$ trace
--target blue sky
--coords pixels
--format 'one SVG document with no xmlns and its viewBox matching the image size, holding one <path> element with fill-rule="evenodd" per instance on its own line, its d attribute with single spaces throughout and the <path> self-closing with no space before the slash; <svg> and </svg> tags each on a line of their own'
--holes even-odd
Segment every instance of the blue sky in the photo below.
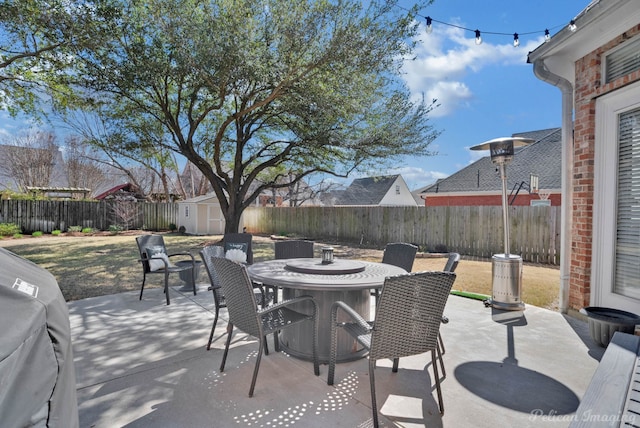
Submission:
<svg viewBox="0 0 640 428">
<path fill-rule="evenodd" d="M 527 53 L 544 42 L 544 30 L 549 28 L 551 35 L 559 31 L 589 4 L 589 0 L 540 0 L 536 1 L 464 0 L 436 0 L 433 4 L 419 12 L 421 16 L 471 29 L 479 29 L 482 34 L 482 45 L 475 45 L 475 33 L 433 22 L 431 35 L 424 32 L 424 17 L 415 54 L 416 59 L 406 64 L 404 79 L 415 96 L 424 93 L 428 99 L 437 98 L 441 106 L 431 114 L 431 123 L 443 133 L 431 146 L 439 154 L 435 157 L 408 158 L 400 168 L 382 173 L 401 173 L 411 190 L 433 183 L 436 179 L 448 176 L 488 153 L 469 151 L 470 147 L 494 138 L 508 136 L 514 133 L 557 127 L 561 125 L 561 94 L 558 89 L 537 79 L 533 73 L 532 65 L 526 63 Z M 513 35 L 516 31 L 520 36 L 520 47 L 513 47 Z M 491 35 L 487 32 L 504 33 L 508 35 Z"/>
<path fill-rule="evenodd" d="M 432 151 L 439 152 L 436 156 L 407 158 L 402 161 L 397 169 L 371 172 L 371 174 L 384 174 L 401 173 L 411 190 L 425 186 L 449 175 L 468 165 L 487 153 L 470 151 L 469 147 L 497 137 L 509 136 L 514 133 L 557 127 L 561 124 L 560 109 L 561 95 L 559 90 L 537 79 L 533 74 L 532 65 L 526 63 L 527 53 L 543 43 L 545 29 L 555 34 L 588 5 L 589 0 L 540 0 L 534 1 L 474 0 L 436 0 L 433 4 L 420 12 L 421 27 L 413 60 L 406 63 L 403 78 L 414 96 L 419 97 L 424 94 L 427 99 L 437 98 L 440 105 L 431 115 L 431 124 L 442 133 L 432 145 Z M 6 112 L 0 110 L 0 140 L 5 140 L 30 125 L 27 119 L 9 120 Z M 475 33 L 433 21 L 431 34 L 425 32 L 425 16 L 430 16 L 434 20 L 482 31 L 482 45 L 475 45 Z M 520 36 L 520 47 L 513 47 L 513 35 L 516 31 Z M 508 33 L 504 35 L 491 35 L 490 33 Z M 412 2 L 407 0 L 404 5 L 408 7 Z"/>
</svg>

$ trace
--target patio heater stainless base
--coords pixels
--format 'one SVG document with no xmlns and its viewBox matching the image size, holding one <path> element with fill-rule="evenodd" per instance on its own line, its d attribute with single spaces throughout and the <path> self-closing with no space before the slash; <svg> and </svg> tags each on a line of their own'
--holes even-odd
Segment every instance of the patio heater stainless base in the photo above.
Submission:
<svg viewBox="0 0 640 428">
<path fill-rule="evenodd" d="M 511 254 L 495 254 L 492 258 L 492 267 L 493 287 L 492 298 L 487 304 L 497 309 L 508 310 L 524 310 L 525 306 L 521 299 L 523 261 L 520 256 Z"/>
</svg>

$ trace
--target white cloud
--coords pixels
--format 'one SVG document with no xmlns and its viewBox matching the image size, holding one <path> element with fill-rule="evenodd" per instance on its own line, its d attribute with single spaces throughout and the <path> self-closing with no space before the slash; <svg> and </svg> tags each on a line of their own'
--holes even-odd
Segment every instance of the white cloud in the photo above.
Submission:
<svg viewBox="0 0 640 428">
<path fill-rule="evenodd" d="M 388 174 L 401 174 L 409 189 L 413 190 L 433 183 L 438 179 L 447 177 L 449 175 L 435 171 L 427 171 L 418 167 L 407 166 L 393 169 L 389 171 Z"/>
<path fill-rule="evenodd" d="M 526 65 L 527 53 L 542 43 L 542 38 L 526 41 L 517 48 L 513 48 L 512 41 L 502 44 L 492 44 L 485 41 L 480 45 L 475 45 L 475 35 L 460 28 L 439 25 L 430 35 L 421 30 L 414 54 L 414 59 L 406 59 L 403 69 L 403 77 L 408 87 L 416 99 L 420 99 L 424 95 L 426 100 L 436 99 L 441 106 L 430 113 L 434 117 L 445 116 L 466 105 L 473 99 L 473 89 L 463 80 L 471 73 L 477 73 L 486 67 L 494 65 Z"/>
</svg>

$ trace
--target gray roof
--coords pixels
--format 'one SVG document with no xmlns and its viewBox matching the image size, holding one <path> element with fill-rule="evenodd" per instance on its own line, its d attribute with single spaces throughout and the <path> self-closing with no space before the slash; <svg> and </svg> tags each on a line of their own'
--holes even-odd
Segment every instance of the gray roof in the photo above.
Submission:
<svg viewBox="0 0 640 428">
<path fill-rule="evenodd" d="M 539 176 L 539 189 L 553 190 L 561 188 L 561 161 L 562 155 L 561 128 L 548 129 L 514 134 L 511 137 L 519 137 L 530 138 L 534 140 L 532 144 L 516 149 L 512 162 L 507 165 L 507 187 L 509 191 L 523 182 L 529 184 L 531 174 Z M 457 192 L 501 191 L 502 185 L 496 166 L 488 155 L 446 178 L 441 179 L 423 191 L 421 194 Z"/>
<path fill-rule="evenodd" d="M 371 177 L 354 179 L 350 186 L 338 195 L 335 205 L 379 205 L 379 204 L 400 175 L 392 175 L 390 176 Z"/>
</svg>

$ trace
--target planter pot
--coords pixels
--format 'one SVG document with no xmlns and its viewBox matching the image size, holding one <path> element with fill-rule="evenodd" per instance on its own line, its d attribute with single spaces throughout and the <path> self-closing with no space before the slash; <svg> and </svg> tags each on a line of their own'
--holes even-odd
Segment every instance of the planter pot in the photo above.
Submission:
<svg viewBox="0 0 640 428">
<path fill-rule="evenodd" d="M 634 334 L 635 325 L 640 323 L 640 316 L 629 312 L 610 308 L 598 307 L 585 307 L 580 312 L 588 316 L 588 321 L 590 334 L 595 343 L 603 347 L 607 347 L 612 337 L 617 330 L 624 333 Z"/>
</svg>

